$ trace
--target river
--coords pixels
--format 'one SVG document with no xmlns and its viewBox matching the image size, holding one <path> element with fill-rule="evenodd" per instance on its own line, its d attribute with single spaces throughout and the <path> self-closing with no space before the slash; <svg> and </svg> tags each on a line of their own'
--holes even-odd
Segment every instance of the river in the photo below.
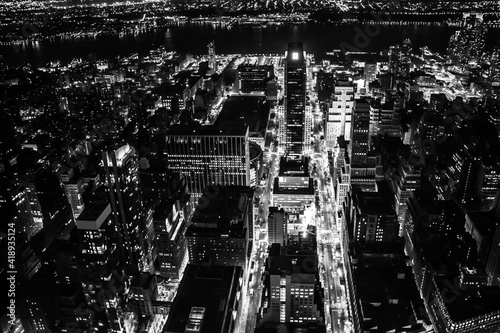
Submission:
<svg viewBox="0 0 500 333">
<path fill-rule="evenodd" d="M 89 53 L 95 53 L 98 58 L 112 58 L 118 55 L 124 56 L 136 52 L 143 53 L 151 48 L 163 45 L 169 50 L 174 50 L 181 53 L 207 54 L 207 43 L 214 39 L 216 53 L 242 53 L 246 54 L 259 53 L 284 53 L 288 42 L 303 42 L 306 52 L 318 55 L 339 48 L 342 43 L 354 46 L 363 51 L 380 51 L 410 38 L 415 48 L 427 45 L 431 50 L 444 54 L 450 37 L 457 28 L 434 25 L 386 25 L 376 26 L 323 24 L 311 23 L 272 25 L 255 27 L 247 25 L 222 26 L 205 23 L 185 23 L 167 28 L 142 33 L 126 35 L 121 37 L 108 35 L 103 36 L 45 41 L 14 46 L 1 46 L 0 51 L 6 63 L 14 65 L 26 61 L 36 66 L 45 65 L 48 61 L 61 60 L 64 64 L 75 58 L 86 58 Z M 369 36 L 356 45 L 355 38 L 359 31 L 367 31 Z"/>
</svg>

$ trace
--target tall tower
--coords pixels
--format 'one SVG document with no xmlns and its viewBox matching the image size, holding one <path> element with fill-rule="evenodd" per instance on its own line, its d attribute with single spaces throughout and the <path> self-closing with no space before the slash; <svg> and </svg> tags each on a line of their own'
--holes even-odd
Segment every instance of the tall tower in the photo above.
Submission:
<svg viewBox="0 0 500 333">
<path fill-rule="evenodd" d="M 405 159 L 401 158 L 397 173 L 393 184 L 395 199 L 395 209 L 398 216 L 398 221 L 400 226 L 399 235 L 402 236 L 404 231 L 404 221 L 407 209 L 407 201 L 412 195 L 412 193 L 420 187 L 421 170 L 421 166 L 414 166 Z"/>
<path fill-rule="evenodd" d="M 286 255 L 270 257 L 269 272 L 269 283 L 270 287 L 269 298 L 269 308 L 271 321 L 281 323 L 300 323 L 315 322 L 319 319 L 318 301 L 315 297 L 315 291 L 318 282 L 315 277 L 317 273 L 317 258 L 312 256 L 295 256 Z"/>
<path fill-rule="evenodd" d="M 331 106 L 328 111 L 328 114 L 326 118 L 325 135 L 326 142 L 328 149 L 333 149 L 337 142 L 337 138 L 343 135 L 346 141 L 350 141 L 351 133 L 351 121 L 354 102 L 354 87 L 351 81 L 343 80 L 338 80 L 335 85 L 333 99 Z"/>
<path fill-rule="evenodd" d="M 122 266 L 117 247 L 117 232 L 113 218 L 111 206 L 106 200 L 92 203 L 86 207 L 76 220 L 76 226 L 82 246 L 78 268 L 82 273 L 82 290 L 88 305 L 103 310 L 101 315 L 94 317 L 92 323 L 93 327 L 99 327 L 99 333 L 115 327 L 114 319 L 118 317 L 118 313 L 121 309 L 116 307 L 115 302 L 119 302 L 124 293 L 125 288 L 117 283 L 116 277 L 120 277 Z M 105 303 L 102 298 L 103 295 L 107 295 Z"/>
<path fill-rule="evenodd" d="M 6 220 L 15 220 L 17 225 L 16 226 L 17 232 L 23 232 L 26 236 L 26 240 L 28 241 L 42 229 L 42 224 L 37 225 L 34 221 L 34 217 L 31 211 L 29 198 L 26 189 L 21 186 L 17 186 L 6 179 L 0 179 L 0 216 Z"/>
<path fill-rule="evenodd" d="M 148 270 L 151 264 L 150 260 L 151 252 L 148 245 L 148 241 L 145 219 L 146 215 L 143 206 L 142 194 L 139 185 L 139 165 L 135 149 L 127 144 L 119 148 L 109 148 L 107 151 L 103 151 L 102 157 L 110 199 L 111 209 L 113 213 L 114 222 L 118 232 L 118 246 L 127 263 L 137 267 L 139 270 L 144 271 Z"/>
<path fill-rule="evenodd" d="M 288 50 L 285 54 L 285 112 L 286 134 L 286 155 L 293 159 L 297 159 L 301 158 L 304 146 L 304 131 L 306 100 L 306 57 L 302 43 L 288 43 Z"/>
<path fill-rule="evenodd" d="M 269 244 L 277 243 L 284 246 L 287 238 L 287 219 L 288 217 L 286 213 L 283 208 L 274 207 L 270 207 L 269 209 L 268 226 L 268 230 Z"/>
<path fill-rule="evenodd" d="M 214 41 L 212 40 L 207 46 L 208 50 L 209 60 L 209 71 L 210 69 L 212 73 L 214 73 L 216 69 L 215 67 L 216 65 L 215 58 Z"/>
<path fill-rule="evenodd" d="M 25 191 L 29 205 L 29 210 L 31 214 L 33 223 L 27 226 L 28 230 L 25 230 L 29 239 L 43 229 L 43 218 L 42 209 L 38 195 L 38 190 L 35 184 L 38 177 L 47 170 L 47 164 L 44 162 L 27 170 L 25 174 L 21 174 L 18 176 L 19 180 L 19 184 L 25 188 Z"/>
<path fill-rule="evenodd" d="M 352 118 L 351 153 L 351 166 L 361 166 L 367 164 L 367 154 L 369 150 L 368 144 L 369 140 L 370 111 L 370 105 L 367 99 L 356 99 L 354 103 L 354 110 Z"/>
<path fill-rule="evenodd" d="M 486 265 L 486 272 L 488 275 L 488 284 L 493 285 L 500 286 L 500 222 L 497 222 L 493 239 L 490 251 Z M 495 221 L 500 221 L 500 188 L 499 188 L 496 196 L 494 208 L 492 212 Z"/>
</svg>

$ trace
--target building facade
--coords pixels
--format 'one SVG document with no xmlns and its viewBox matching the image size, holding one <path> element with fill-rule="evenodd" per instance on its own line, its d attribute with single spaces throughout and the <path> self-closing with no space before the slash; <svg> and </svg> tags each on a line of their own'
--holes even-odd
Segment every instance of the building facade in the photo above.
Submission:
<svg viewBox="0 0 500 333">
<path fill-rule="evenodd" d="M 185 126 L 174 126 L 169 131 L 166 137 L 166 151 L 168 162 L 168 168 L 180 174 L 185 178 L 194 202 L 201 197 L 202 192 L 208 185 L 235 185 L 248 186 L 250 182 L 250 151 L 248 137 L 248 128 L 228 128 L 220 129 L 213 126 L 207 126 L 197 129 Z"/>
<path fill-rule="evenodd" d="M 306 57 L 302 43 L 288 43 L 288 50 L 285 55 L 285 105 L 286 139 L 286 152 L 290 157 L 301 158 L 304 146 L 304 129 L 303 125 L 305 121 L 307 77 L 306 68 Z"/>
</svg>

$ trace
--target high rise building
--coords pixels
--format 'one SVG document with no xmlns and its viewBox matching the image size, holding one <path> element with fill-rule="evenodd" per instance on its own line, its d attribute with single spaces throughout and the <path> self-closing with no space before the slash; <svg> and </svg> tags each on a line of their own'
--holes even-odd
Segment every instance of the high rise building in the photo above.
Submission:
<svg viewBox="0 0 500 333">
<path fill-rule="evenodd" d="M 217 71 L 216 65 L 215 52 L 215 48 L 214 41 L 211 41 L 207 46 L 208 50 L 209 62 L 208 67 L 209 65 L 209 70 L 213 73 Z"/>
<path fill-rule="evenodd" d="M 500 286 L 500 221 L 500 189 L 498 189 L 496 198 L 495 207 L 492 212 L 493 220 L 497 221 L 493 238 L 490 250 L 486 264 L 486 272 L 488 275 L 488 284 L 493 285 Z"/>
<path fill-rule="evenodd" d="M 401 137 L 401 127 L 399 114 L 399 110 L 396 104 L 392 101 L 382 105 L 379 111 L 378 122 L 378 132 L 383 135 L 388 135 L 392 137 Z"/>
<path fill-rule="evenodd" d="M 153 218 L 156 238 L 157 260 L 159 265 L 160 273 L 163 277 L 169 277 L 175 279 L 179 279 L 187 262 L 187 248 L 185 236 L 185 231 L 191 216 L 192 210 L 190 203 L 190 197 L 187 191 L 187 184 L 181 179 L 169 177 L 170 183 L 166 184 L 170 194 L 168 198 L 155 207 Z"/>
<path fill-rule="evenodd" d="M 25 188 L 26 193 L 33 221 L 32 225 L 28 227 L 27 233 L 29 237 L 31 237 L 36 234 L 43 229 L 43 216 L 42 209 L 38 195 L 37 187 L 35 183 L 42 173 L 46 171 L 48 167 L 47 163 L 43 162 L 43 163 L 38 164 L 32 168 L 28 168 L 25 172 L 18 174 L 19 184 Z"/>
<path fill-rule="evenodd" d="M 309 158 L 304 158 L 301 160 L 287 160 L 284 156 L 280 161 L 280 167 L 279 176 L 274 178 L 273 195 L 272 200 L 274 205 L 283 207 L 291 220 L 299 219 L 299 215 L 303 214 L 305 210 L 314 200 L 314 187 L 312 178 L 310 176 L 308 167 L 309 165 Z"/>
<path fill-rule="evenodd" d="M 472 62 L 475 63 L 479 63 L 483 58 L 486 38 L 487 28 L 483 20 L 483 14 L 475 13 L 464 13 L 463 16 L 460 29 L 456 31 L 454 35 L 451 36 L 448 51 L 450 58 L 461 65 L 466 65 Z"/>
<path fill-rule="evenodd" d="M 142 273 L 133 277 L 130 284 L 130 292 L 128 301 L 128 305 L 129 309 L 138 314 L 143 315 L 147 315 L 151 316 L 154 315 L 153 302 L 156 298 L 157 294 L 157 280 L 156 276 L 148 273 Z"/>
<path fill-rule="evenodd" d="M 61 180 L 64 185 L 64 191 L 67 198 L 70 204 L 73 215 L 75 219 L 80 215 L 84 208 L 83 193 L 85 189 L 85 184 L 83 176 L 75 175 L 73 168 L 70 168 L 66 172 L 61 173 Z"/>
<path fill-rule="evenodd" d="M 282 255 L 270 257 L 269 271 L 270 281 L 269 302 L 270 320 L 274 322 L 283 323 L 298 323 L 317 322 L 320 318 L 317 304 L 319 300 L 315 299 L 317 266 L 317 259 L 313 256 L 301 256 Z"/>
<path fill-rule="evenodd" d="M 93 327 L 99 328 L 98 332 L 106 332 L 108 328 L 114 327 L 112 323 L 117 316 L 117 310 L 115 305 L 120 301 L 124 290 L 121 285 L 121 281 L 109 277 L 117 276 L 123 262 L 117 247 L 118 245 L 117 239 L 118 232 L 114 226 L 114 220 L 111 205 L 106 201 L 100 201 L 87 206 L 76 220 L 76 225 L 82 246 L 80 258 L 78 265 L 82 273 L 82 284 L 83 291 L 87 305 L 99 310 L 93 321 Z"/>
<path fill-rule="evenodd" d="M 481 182 L 481 206 L 482 210 L 487 210 L 494 209 L 495 200 L 497 195 L 498 195 L 497 191 L 500 186 L 500 167 L 496 165 L 491 165 L 486 164 L 484 158 L 482 162 L 482 167 L 480 173 L 479 178 Z"/>
<path fill-rule="evenodd" d="M 499 183 L 500 177 L 497 167 L 493 166 L 486 166 L 482 156 L 475 144 L 467 144 L 459 151 L 455 152 L 452 157 L 455 163 L 447 168 L 447 174 L 451 188 L 459 203 L 466 206 L 475 206 L 479 208 L 484 205 L 484 210 L 490 210 L 493 202 L 497 187 Z"/>
<path fill-rule="evenodd" d="M 93 323 L 82 315 L 83 310 L 81 305 L 85 304 L 85 299 L 80 285 L 72 284 L 62 287 L 59 296 L 59 309 L 60 321 L 57 325 L 57 330 L 66 330 L 70 327 L 76 330 L 80 330 L 85 331 L 89 330 L 90 326 Z"/>
<path fill-rule="evenodd" d="M 17 186 L 5 179 L 2 179 L 0 185 L 0 213 L 3 218 L 7 220 L 15 218 L 16 230 L 19 233 L 24 233 L 27 240 L 28 241 L 41 230 L 39 226 L 35 224 L 33 215 L 32 215 L 28 196 L 26 190 L 21 186 Z"/>
<path fill-rule="evenodd" d="M 332 164 L 331 169 L 333 169 L 332 175 L 333 179 L 333 185 L 335 189 L 335 200 L 337 207 L 342 207 L 343 203 L 347 202 L 347 198 L 351 188 L 351 180 L 350 163 L 349 159 L 347 155 L 347 147 L 348 143 L 341 137 L 338 143 L 334 149 L 334 158 L 331 164 Z"/>
<path fill-rule="evenodd" d="M 180 174 L 186 179 L 192 199 L 194 205 L 200 197 L 203 190 L 210 185 L 237 185 L 248 186 L 250 182 L 250 152 L 248 136 L 248 128 L 218 128 L 214 126 L 205 126 L 201 128 L 196 128 L 185 126 L 172 126 L 168 132 L 166 138 L 166 150 L 168 162 L 168 168 Z"/>
<path fill-rule="evenodd" d="M 365 87 L 368 88 L 369 84 L 374 81 L 376 81 L 378 72 L 379 71 L 378 67 L 378 63 L 374 62 L 375 63 L 367 62 L 366 61 L 364 70 L 365 78 Z"/>
<path fill-rule="evenodd" d="M 305 109 L 304 121 L 303 126 L 303 149 L 302 156 L 310 156 L 310 155 L 313 151 L 313 142 L 311 134 L 312 134 L 313 128 L 312 121 L 313 117 L 312 112 L 312 105 L 308 103 L 307 102 Z"/>
<path fill-rule="evenodd" d="M 316 91 L 318 95 L 318 101 L 321 103 L 319 104 L 331 102 L 335 84 L 333 74 L 332 72 L 326 72 L 321 70 L 317 73 L 316 80 L 317 84 L 316 87 Z"/>
<path fill-rule="evenodd" d="M 398 170 L 393 182 L 392 187 L 395 198 L 395 210 L 397 214 L 400 228 L 398 232 L 401 237 L 403 234 L 404 220 L 406 215 L 407 205 L 407 201 L 412 195 L 414 191 L 420 188 L 421 168 L 413 165 L 406 160 L 402 158 L 399 165 Z"/>
<path fill-rule="evenodd" d="M 260 92 L 266 92 L 267 88 L 267 84 L 274 76 L 274 70 L 272 65 L 255 65 L 243 64 L 238 67 L 238 73 L 237 71 L 239 86 L 239 91 L 243 93 Z"/>
<path fill-rule="evenodd" d="M 367 163 L 367 154 L 369 150 L 369 136 L 370 114 L 370 105 L 368 100 L 364 99 L 356 99 L 354 103 L 354 110 L 352 119 L 351 140 L 350 151 L 351 165 L 354 169 L 355 166 L 365 166 Z"/>
<path fill-rule="evenodd" d="M 241 282 L 243 278 L 243 269 L 238 266 L 214 266 L 189 264 L 179 286 L 177 294 L 172 304 L 164 331 L 175 333 L 191 332 L 210 333 L 214 332 L 227 333 L 234 332 L 241 301 Z"/>
<path fill-rule="evenodd" d="M 47 313 L 49 307 L 49 302 L 47 298 L 41 297 L 38 294 L 34 296 L 23 296 L 17 304 L 18 308 L 19 307 L 21 323 L 26 332 L 42 333 L 49 331 L 52 324 L 50 318 Z"/>
<path fill-rule="evenodd" d="M 287 234 L 287 215 L 284 210 L 277 207 L 269 207 L 269 214 L 267 223 L 268 225 L 268 240 L 269 244 L 276 243 L 281 245 L 285 245 L 286 238 Z"/>
<path fill-rule="evenodd" d="M 500 43 L 497 42 L 492 53 L 491 52 L 490 61 L 491 66 L 488 75 L 488 77 L 491 82 L 493 86 L 500 86 Z"/>
<path fill-rule="evenodd" d="M 389 68 L 391 73 L 397 78 L 405 77 L 409 74 L 410 70 L 411 61 L 410 56 L 412 48 L 412 43 L 408 38 L 400 45 L 390 46 L 389 53 Z"/>
<path fill-rule="evenodd" d="M 282 100 L 279 100 L 276 109 L 276 116 L 277 120 L 276 121 L 278 125 L 277 128 L 278 150 L 280 153 L 280 155 L 285 153 L 286 149 L 287 141 L 287 130 L 286 121 L 285 108 Z"/>
<path fill-rule="evenodd" d="M 19 282 L 24 283 L 30 281 L 33 277 L 40 269 L 42 266 L 40 260 L 33 250 L 32 246 L 27 242 L 21 242 L 21 239 L 19 239 L 16 245 L 16 264 L 17 278 Z"/>
<path fill-rule="evenodd" d="M 152 266 L 152 255 L 151 246 L 152 240 L 148 238 L 147 225 L 152 222 L 152 216 L 148 216 L 143 206 L 143 198 L 140 186 L 138 158 L 134 147 L 127 144 L 118 148 L 112 147 L 102 152 L 102 160 L 106 176 L 106 181 L 114 222 L 117 229 L 118 247 L 128 264 L 134 265 L 141 271 L 148 271 Z M 151 221 L 145 220 L 150 217 Z"/>
<path fill-rule="evenodd" d="M 339 80 L 335 83 L 333 99 L 331 106 L 328 110 L 328 113 L 325 120 L 325 133 L 326 147 L 331 149 L 336 145 L 338 136 L 344 136 L 345 140 L 349 141 L 351 137 L 351 120 L 354 103 L 354 86 L 352 82 L 347 80 Z"/>
<path fill-rule="evenodd" d="M 173 197 L 177 196 L 181 192 L 186 192 L 188 195 L 186 180 L 180 174 L 168 169 L 167 164 L 161 164 L 152 162 L 148 168 L 140 170 L 141 187 L 142 189 L 145 203 L 156 205 L 164 203 L 168 201 Z"/>
<path fill-rule="evenodd" d="M 341 206 L 347 199 L 348 194 L 351 188 L 350 175 L 350 165 L 345 163 L 341 166 L 339 166 L 339 173 L 338 178 L 336 184 L 336 190 L 335 192 L 337 205 Z"/>
<path fill-rule="evenodd" d="M 286 154 L 291 158 L 301 158 L 304 146 L 304 131 L 306 100 L 307 77 L 306 68 L 306 55 L 304 51 L 302 43 L 289 43 L 287 52 L 285 54 L 285 100 L 286 145 Z"/>
<path fill-rule="evenodd" d="M 396 240 L 398 235 L 399 227 L 395 210 L 391 202 L 392 195 L 388 186 L 381 186 L 378 192 L 363 192 L 359 190 L 354 191 L 352 201 L 354 212 L 351 218 L 351 227 L 353 237 L 356 242 L 370 246 L 382 243 L 387 243 Z"/>
<path fill-rule="evenodd" d="M 251 248 L 250 235 L 253 231 L 253 212 L 252 203 L 253 195 L 250 187 L 230 186 L 225 187 L 219 186 L 208 186 L 204 192 L 192 216 L 191 223 L 187 229 L 186 236 L 188 247 L 190 263 L 201 263 L 209 261 L 214 264 L 218 265 L 237 266 L 246 267 Z"/>
<path fill-rule="evenodd" d="M 98 269 L 99 264 L 109 261 L 112 254 L 117 251 L 117 247 L 115 231 L 112 225 L 112 216 L 111 205 L 105 201 L 89 205 L 83 212 L 76 221 L 76 226 L 82 241 L 82 250 L 81 263 L 89 272 Z M 105 268 L 104 266 L 99 268 Z"/>
</svg>

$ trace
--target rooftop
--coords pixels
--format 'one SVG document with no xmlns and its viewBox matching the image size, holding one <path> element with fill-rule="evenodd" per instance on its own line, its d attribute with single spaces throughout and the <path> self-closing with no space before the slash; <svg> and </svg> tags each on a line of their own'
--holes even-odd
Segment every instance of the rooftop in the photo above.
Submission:
<svg viewBox="0 0 500 333">
<path fill-rule="evenodd" d="M 228 127 L 220 128 L 214 125 L 198 127 L 186 125 L 174 125 L 168 129 L 167 135 L 172 136 L 219 136 L 245 136 L 247 132 L 247 127 L 242 126 L 232 127 Z"/>
<path fill-rule="evenodd" d="M 356 207 L 358 207 L 361 213 L 371 213 L 392 215 L 396 214 L 392 203 L 390 191 L 387 186 L 389 186 L 384 182 L 377 182 L 378 192 L 366 192 L 358 190 L 353 193 L 353 197 Z"/>
<path fill-rule="evenodd" d="M 300 279 L 301 283 L 315 283 L 315 275 L 317 272 L 317 256 L 301 256 L 279 255 L 281 256 L 270 257 L 270 266 L 269 271 L 270 275 L 280 275 L 284 274 L 288 275 L 292 275 L 292 282 L 294 282 L 293 275 L 299 274 L 302 275 Z"/>
<path fill-rule="evenodd" d="M 245 96 L 231 96 L 225 103 L 214 125 L 219 128 L 235 128 L 240 127 L 245 128 L 248 126 L 250 133 L 258 133 L 262 138 L 265 134 L 267 124 L 267 120 L 269 116 L 269 106 L 265 102 L 265 98 L 261 97 Z"/>
<path fill-rule="evenodd" d="M 102 224 L 107 217 L 111 214 L 111 210 L 110 205 L 107 201 L 101 201 L 86 206 L 82 213 L 79 216 L 76 221 L 77 229 L 97 230 Z"/>
<path fill-rule="evenodd" d="M 500 304 L 498 300 L 500 297 L 500 288 L 496 287 L 484 286 L 480 288 L 471 287 L 459 288 L 457 285 L 456 296 L 450 299 L 449 296 L 445 304 L 452 320 L 456 322 L 461 321 L 489 313 L 496 312 L 500 313 Z M 440 290 L 442 295 L 448 295 L 449 287 L 450 282 L 444 278 L 436 277 L 436 282 Z"/>
<path fill-rule="evenodd" d="M 202 196 L 199 201 L 191 221 L 193 223 L 187 228 L 186 236 L 203 235 L 213 234 L 218 235 L 224 234 L 234 237 L 245 237 L 245 219 L 247 218 L 251 205 L 252 195 L 249 187 L 241 186 L 212 186 L 206 188 Z"/>
<path fill-rule="evenodd" d="M 239 280 L 242 275 L 242 268 L 234 266 L 209 266 L 189 264 L 186 269 L 177 294 L 173 302 L 167 323 L 163 330 L 167 332 L 185 332 L 186 327 L 190 321 L 189 318 L 193 308 L 200 308 L 203 315 L 200 321 L 200 328 L 199 332 L 203 333 L 224 332 L 229 332 L 230 321 L 232 317 L 231 313 L 235 297 L 239 288 Z"/>
</svg>

